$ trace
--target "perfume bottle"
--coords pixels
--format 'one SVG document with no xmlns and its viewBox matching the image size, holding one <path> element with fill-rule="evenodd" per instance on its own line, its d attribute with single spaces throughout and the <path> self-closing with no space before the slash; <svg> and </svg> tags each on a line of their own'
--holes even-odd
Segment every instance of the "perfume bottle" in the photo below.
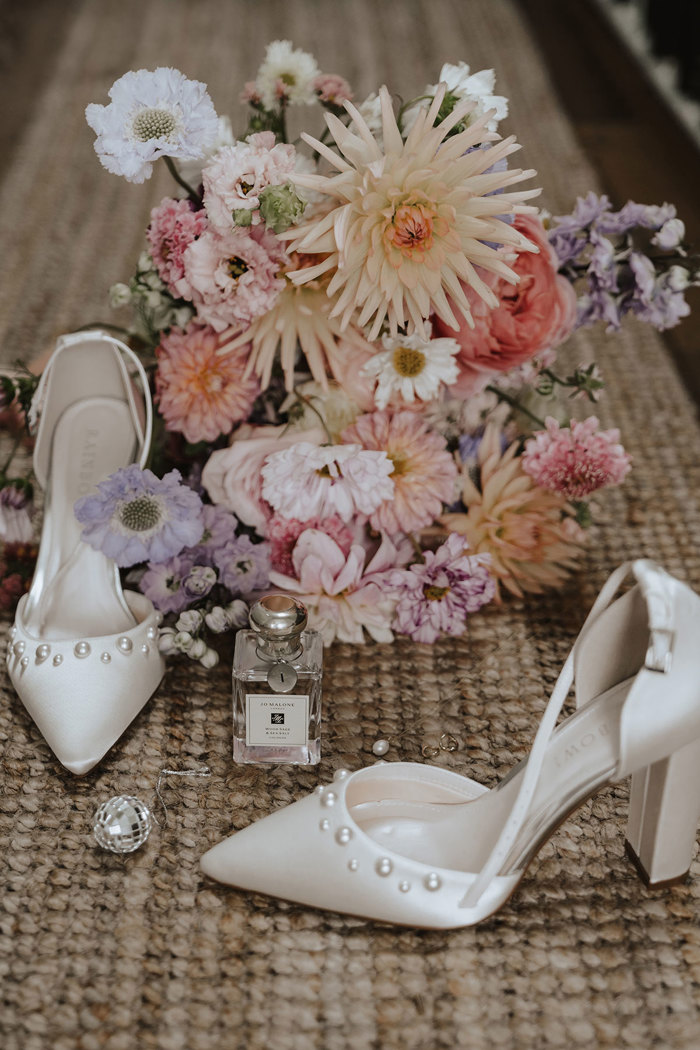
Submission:
<svg viewBox="0 0 700 1050">
<path fill-rule="evenodd" d="M 302 603 L 286 595 L 271 594 L 254 603 L 249 612 L 250 630 L 240 630 L 236 637 L 233 666 L 234 760 L 240 763 L 273 763 L 316 764 L 320 758 L 321 688 L 323 644 L 319 632 L 306 629 L 307 613 Z"/>
</svg>

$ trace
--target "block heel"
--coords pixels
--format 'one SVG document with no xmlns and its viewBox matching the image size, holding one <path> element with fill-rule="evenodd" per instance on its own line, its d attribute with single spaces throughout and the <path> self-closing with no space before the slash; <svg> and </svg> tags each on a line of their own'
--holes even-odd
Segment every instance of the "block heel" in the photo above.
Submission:
<svg viewBox="0 0 700 1050">
<path fill-rule="evenodd" d="M 700 741 L 694 741 L 668 757 L 647 767 L 632 776 L 629 817 L 626 832 L 626 851 L 642 880 L 651 888 L 659 888 L 682 882 L 687 876 L 693 857 L 697 828 L 700 821 Z"/>
</svg>

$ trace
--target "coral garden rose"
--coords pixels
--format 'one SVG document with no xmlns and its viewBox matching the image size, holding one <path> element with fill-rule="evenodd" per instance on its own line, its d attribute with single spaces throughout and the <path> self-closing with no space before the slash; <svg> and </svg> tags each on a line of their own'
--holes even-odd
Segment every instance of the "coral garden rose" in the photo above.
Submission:
<svg viewBox="0 0 700 1050">
<path fill-rule="evenodd" d="M 460 377 L 450 389 L 456 396 L 469 396 L 484 388 L 494 374 L 508 371 L 559 345 L 572 331 L 576 318 L 576 295 L 571 284 L 557 272 L 557 259 L 548 242 L 545 230 L 538 218 L 528 215 L 517 215 L 513 225 L 540 249 L 538 253 L 528 251 L 520 252 L 511 266 L 521 279 L 516 286 L 493 274 L 481 274 L 485 281 L 494 291 L 500 304 L 492 310 L 470 287 L 462 285 L 470 303 L 475 326 L 471 329 L 465 322 L 457 333 L 438 317 L 434 318 L 434 334 L 455 338 L 461 347 L 457 360 L 460 367 Z"/>
</svg>

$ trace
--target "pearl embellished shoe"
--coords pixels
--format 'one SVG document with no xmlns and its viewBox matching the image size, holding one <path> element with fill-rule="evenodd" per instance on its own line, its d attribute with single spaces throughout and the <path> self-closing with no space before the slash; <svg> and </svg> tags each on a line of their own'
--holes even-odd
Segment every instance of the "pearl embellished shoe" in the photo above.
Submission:
<svg viewBox="0 0 700 1050">
<path fill-rule="evenodd" d="M 118 569 L 105 555 L 83 543 L 73 509 L 74 502 L 116 469 L 134 462 L 144 464 L 150 443 L 152 411 L 147 378 L 137 357 L 123 343 L 99 331 L 89 331 L 62 336 L 41 377 L 31 409 L 39 418 L 34 453 L 34 473 L 45 491 L 44 518 L 36 570 L 29 593 L 20 600 L 7 645 L 7 666 L 13 684 L 26 708 L 61 763 L 75 774 L 86 774 L 106 753 L 157 688 L 164 671 L 164 662 L 157 645 L 159 616 L 148 599 L 136 592 L 122 591 Z"/>
<path fill-rule="evenodd" d="M 399 924 L 430 928 L 456 928 L 478 923 L 499 909 L 515 889 L 532 857 L 563 820 L 597 789 L 632 776 L 627 848 L 646 883 L 659 886 L 682 879 L 690 868 L 700 811 L 700 671 L 697 640 L 700 636 L 700 597 L 649 560 L 621 566 L 605 584 L 559 677 L 528 756 L 493 791 L 445 769 L 412 763 L 380 763 L 353 773 L 339 770 L 333 783 L 222 841 L 202 857 L 202 871 L 221 882 L 316 907 Z M 577 711 L 554 727 L 575 678 Z M 616 592 L 631 570 L 636 585 L 613 602 Z"/>
</svg>

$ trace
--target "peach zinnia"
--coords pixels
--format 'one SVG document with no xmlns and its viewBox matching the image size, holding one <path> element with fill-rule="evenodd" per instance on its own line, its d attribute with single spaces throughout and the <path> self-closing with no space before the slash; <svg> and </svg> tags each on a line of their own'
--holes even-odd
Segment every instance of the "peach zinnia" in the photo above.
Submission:
<svg viewBox="0 0 700 1050">
<path fill-rule="evenodd" d="M 219 338 L 212 328 L 193 323 L 183 330 L 173 329 L 162 341 L 156 352 L 158 361 L 156 380 L 157 401 L 168 430 L 181 432 L 189 442 L 213 441 L 222 434 L 228 434 L 235 423 L 247 418 L 259 389 L 257 378 L 244 375 L 248 352 L 248 346 L 239 347 L 225 355 L 219 353 Z"/>
<path fill-rule="evenodd" d="M 349 128 L 330 113 L 325 117 L 342 157 L 311 136 L 301 136 L 337 170 L 330 176 L 295 173 L 292 180 L 335 201 L 329 212 L 282 234 L 297 251 L 319 255 L 318 263 L 289 276 L 299 285 L 331 273 L 328 295 L 336 298 L 329 317 L 339 317 L 344 328 L 354 318 L 361 327 L 371 323 L 369 339 L 376 339 L 386 318 L 393 335 L 406 323 L 418 328 L 433 313 L 456 330 L 459 326 L 452 306 L 469 322 L 471 306 L 460 281 L 468 285 L 491 306 L 498 305 L 493 292 L 475 270 L 476 265 L 517 284 L 518 275 L 506 265 L 497 246 L 509 245 L 521 250 L 538 250 L 516 229 L 498 216 L 533 210 L 521 202 L 538 191 L 496 192 L 533 175 L 529 170 L 494 171 L 494 166 L 518 148 L 512 137 L 485 148 L 477 147 L 495 142 L 499 137 L 485 128 L 492 114 L 490 110 L 460 133 L 446 137 L 474 107 L 474 102 L 459 102 L 448 117 L 434 127 L 446 87 L 441 84 L 430 107 L 419 114 L 404 143 L 385 86 L 380 91 L 384 153 L 359 111 L 348 100 L 344 104 L 353 122 Z"/>
</svg>

